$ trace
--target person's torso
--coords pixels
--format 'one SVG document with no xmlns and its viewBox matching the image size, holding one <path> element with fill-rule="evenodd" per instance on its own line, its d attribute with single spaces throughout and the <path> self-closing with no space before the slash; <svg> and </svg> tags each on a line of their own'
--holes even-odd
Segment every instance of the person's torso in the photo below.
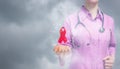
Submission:
<svg viewBox="0 0 120 69">
<path fill-rule="evenodd" d="M 89 19 L 83 11 L 78 12 L 80 13 L 77 12 L 70 16 L 69 18 L 71 25 L 70 29 L 71 27 L 72 41 L 73 52 L 72 61 L 71 60 L 73 68 L 74 66 L 78 68 L 79 68 L 79 67 L 84 69 L 88 69 L 88 68 L 84 68 L 85 67 L 89 67 L 89 68 L 90 69 L 96 69 L 96 67 L 100 69 L 103 69 L 103 58 L 109 54 L 108 49 L 108 48 L 110 41 L 110 30 L 109 26 L 108 21 L 109 20 L 107 15 L 105 13 L 104 16 L 104 25 L 105 31 L 103 33 L 99 32 L 100 27 L 101 29 L 102 24 L 102 20 L 99 18 L 98 18 L 94 20 Z M 83 24 L 78 24 L 77 26 L 78 21 L 78 17 L 79 15 L 80 22 L 84 24 L 85 26 L 81 25 Z"/>
</svg>

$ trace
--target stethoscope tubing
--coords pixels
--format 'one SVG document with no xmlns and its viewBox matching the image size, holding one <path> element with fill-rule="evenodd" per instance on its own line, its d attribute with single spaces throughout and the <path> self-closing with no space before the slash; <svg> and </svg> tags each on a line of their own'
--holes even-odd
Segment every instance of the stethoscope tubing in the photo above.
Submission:
<svg viewBox="0 0 120 69">
<path fill-rule="evenodd" d="M 79 24 L 80 24 L 85 28 L 88 33 L 90 38 L 89 37 L 90 42 L 92 38 L 90 31 L 86 28 L 85 24 L 83 24 L 80 20 L 79 15 L 78 13 L 77 19 L 78 21 L 76 25 L 75 26 L 76 29 Z M 98 31 L 101 33 L 104 33 L 105 30 L 104 25 L 104 14 L 101 10 L 102 18 L 102 23 L 101 27 Z M 73 47 L 75 47 L 77 46 L 73 43 L 75 43 L 73 39 L 72 40 Z M 89 41 L 88 46 L 90 43 Z M 80 47 L 79 45 L 78 47 Z"/>
</svg>

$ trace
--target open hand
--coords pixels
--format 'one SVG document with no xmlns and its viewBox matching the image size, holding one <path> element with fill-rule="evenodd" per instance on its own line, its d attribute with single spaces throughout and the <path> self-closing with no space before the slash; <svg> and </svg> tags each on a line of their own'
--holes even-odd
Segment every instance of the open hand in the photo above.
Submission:
<svg viewBox="0 0 120 69">
<path fill-rule="evenodd" d="M 69 46 L 60 45 L 56 45 L 53 50 L 54 50 L 54 51 L 57 55 L 64 54 L 65 55 L 70 53 L 71 49 Z"/>
</svg>

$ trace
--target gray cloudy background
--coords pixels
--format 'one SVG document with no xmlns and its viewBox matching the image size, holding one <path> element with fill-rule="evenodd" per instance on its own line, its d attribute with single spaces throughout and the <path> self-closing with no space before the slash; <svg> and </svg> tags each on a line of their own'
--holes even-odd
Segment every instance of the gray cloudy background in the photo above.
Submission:
<svg viewBox="0 0 120 69">
<path fill-rule="evenodd" d="M 58 62 L 57 57 L 52 50 L 57 41 L 58 35 L 59 35 L 59 31 L 58 31 L 60 27 L 63 23 L 66 17 L 70 14 L 79 9 L 83 2 L 83 0 L 0 0 L 0 69 L 67 69 L 64 67 L 60 67 Z M 114 18 L 115 20 L 115 32 L 117 40 L 117 46 L 116 59 L 114 67 L 114 69 L 120 69 L 120 54 L 119 56 L 120 48 L 120 6 L 119 8 L 120 1 L 118 0 L 100 0 L 100 6 L 104 12 L 108 14 Z"/>
</svg>

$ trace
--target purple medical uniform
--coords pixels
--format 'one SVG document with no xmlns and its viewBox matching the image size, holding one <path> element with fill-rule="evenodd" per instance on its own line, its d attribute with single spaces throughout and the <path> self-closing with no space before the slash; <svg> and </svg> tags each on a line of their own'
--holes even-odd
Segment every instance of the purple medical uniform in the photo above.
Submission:
<svg viewBox="0 0 120 69">
<path fill-rule="evenodd" d="M 105 14 L 104 15 L 104 25 L 105 31 L 103 33 L 99 32 L 100 27 L 101 29 L 103 16 L 102 14 L 99 9 L 98 12 L 98 13 L 95 19 L 92 19 L 91 15 L 87 9 L 83 6 L 82 6 L 79 12 L 76 12 L 69 16 L 66 20 L 63 25 L 64 28 L 65 26 L 66 32 L 67 42 L 65 43 L 60 43 L 63 45 L 70 46 L 72 49 L 72 57 L 69 67 L 69 69 L 104 69 L 104 65 L 103 58 L 104 58 L 109 55 L 115 55 L 115 49 L 116 43 L 114 33 L 114 22 L 113 18 L 112 18 L 109 16 Z M 78 23 L 78 19 L 79 19 L 82 24 L 76 24 Z M 79 15 L 79 18 L 78 17 Z"/>
</svg>

